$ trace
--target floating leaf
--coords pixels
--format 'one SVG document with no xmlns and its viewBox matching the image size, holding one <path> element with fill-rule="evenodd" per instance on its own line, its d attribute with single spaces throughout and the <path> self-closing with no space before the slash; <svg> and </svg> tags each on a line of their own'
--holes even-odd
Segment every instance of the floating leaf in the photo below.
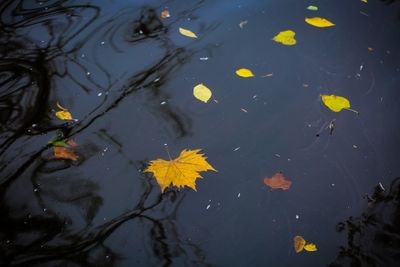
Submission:
<svg viewBox="0 0 400 267">
<path fill-rule="evenodd" d="M 290 188 L 292 183 L 291 181 L 285 179 L 282 172 L 278 172 L 270 178 L 266 177 L 264 179 L 264 183 L 272 189 L 279 189 L 286 190 Z"/>
<path fill-rule="evenodd" d="M 198 154 L 202 149 L 190 150 L 185 150 L 181 151 L 179 158 L 167 160 L 159 159 L 150 161 L 150 165 L 143 172 L 152 172 L 158 184 L 160 185 L 162 192 L 170 185 L 181 187 L 187 186 L 191 188 L 196 191 L 196 186 L 195 182 L 197 178 L 202 178 L 199 172 L 211 170 L 216 171 L 206 160 L 207 158 L 202 154 Z"/>
<path fill-rule="evenodd" d="M 322 100 L 325 105 L 330 109 L 335 112 L 339 112 L 343 109 L 345 109 L 354 112 L 358 114 L 358 111 L 351 109 L 350 108 L 350 104 L 349 100 L 344 97 L 340 96 L 332 95 L 321 95 Z"/>
<path fill-rule="evenodd" d="M 318 17 L 314 17 L 312 18 L 305 18 L 305 22 L 313 26 L 318 27 L 322 27 L 320 28 L 326 27 L 330 27 L 335 26 L 335 24 L 326 19 Z"/>
<path fill-rule="evenodd" d="M 170 16 L 170 12 L 167 10 L 163 10 L 160 15 L 162 19 L 163 18 L 169 18 Z"/>
<path fill-rule="evenodd" d="M 281 32 L 272 39 L 273 40 L 277 42 L 281 43 L 285 45 L 291 46 L 296 44 L 297 41 L 296 41 L 294 37 L 295 37 L 295 32 L 291 30 L 287 30 Z"/>
<path fill-rule="evenodd" d="M 295 236 L 293 240 L 294 242 L 294 248 L 297 253 L 299 253 L 304 250 L 311 252 L 317 251 L 316 245 L 313 243 L 307 243 L 303 237 L 301 236 Z"/>
<path fill-rule="evenodd" d="M 311 252 L 317 251 L 316 245 L 312 243 L 309 243 L 304 246 L 304 250 Z"/>
<path fill-rule="evenodd" d="M 317 6 L 313 6 L 311 5 L 307 7 L 307 9 L 313 11 L 317 11 L 318 9 L 318 7 Z"/>
<path fill-rule="evenodd" d="M 71 113 L 67 111 L 61 110 L 62 111 L 57 111 L 55 114 L 59 119 L 64 120 L 73 120 Z"/>
<path fill-rule="evenodd" d="M 368 3 L 368 0 L 361 0 L 362 2 L 367 3 Z"/>
<path fill-rule="evenodd" d="M 189 30 L 183 28 L 179 28 L 179 32 L 183 35 L 191 38 L 198 38 L 196 34 Z"/>
<path fill-rule="evenodd" d="M 203 84 L 197 84 L 193 89 L 193 95 L 198 99 L 206 103 L 208 102 L 212 95 L 212 93 L 210 89 Z"/>
<path fill-rule="evenodd" d="M 306 243 L 305 239 L 301 236 L 295 236 L 293 240 L 294 242 L 294 247 L 296 252 L 299 253 L 302 251 Z"/>
<path fill-rule="evenodd" d="M 66 147 L 67 148 L 71 146 L 67 144 L 67 139 L 66 139 L 62 136 L 57 136 L 48 141 L 48 144 L 50 144 L 54 146 L 62 147 Z"/>
<path fill-rule="evenodd" d="M 54 156 L 57 158 L 63 159 L 67 159 L 75 161 L 79 158 L 77 154 L 76 156 L 75 150 L 73 148 L 59 147 L 53 147 L 54 152 Z"/>
<path fill-rule="evenodd" d="M 245 68 L 241 68 L 241 69 L 236 70 L 236 72 L 235 72 L 238 76 L 246 78 L 253 77 L 254 77 L 254 75 L 251 70 Z"/>
<path fill-rule="evenodd" d="M 243 28 L 248 22 L 246 19 L 245 21 L 241 21 L 239 24 L 239 26 L 242 30 Z"/>
</svg>

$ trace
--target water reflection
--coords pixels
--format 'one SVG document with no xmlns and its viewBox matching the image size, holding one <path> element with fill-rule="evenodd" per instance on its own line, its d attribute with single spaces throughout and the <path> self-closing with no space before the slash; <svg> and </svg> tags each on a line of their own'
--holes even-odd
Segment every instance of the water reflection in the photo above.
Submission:
<svg viewBox="0 0 400 267">
<path fill-rule="evenodd" d="M 0 232 L 0 264 L 14 266 L 39 266 L 43 264 L 81 266 L 114 266 L 121 257 L 105 244 L 105 240 L 124 223 L 135 219 L 147 228 L 151 248 L 149 257 L 161 265 L 169 265 L 175 257 L 180 257 L 188 264 L 204 265 L 204 254 L 200 248 L 183 237 L 175 223 L 176 211 L 185 195 L 171 190 L 162 195 L 148 177 L 141 175 L 141 194 L 134 208 L 101 224 L 95 223 L 95 219 L 104 202 L 100 187 L 95 180 L 85 176 L 82 168 L 89 158 L 100 151 L 100 147 L 94 143 L 79 144 L 83 147 L 79 162 L 75 162 L 54 158 L 47 140 L 59 132 L 67 139 L 78 136 L 119 106 L 121 102 L 138 92 L 146 92 L 146 106 L 155 117 L 164 121 L 171 134 L 178 138 L 191 135 L 191 118 L 171 103 L 159 104 L 170 96 L 164 89 L 171 73 L 188 62 L 194 51 L 176 46 L 170 39 L 167 26 L 159 19 L 154 8 L 144 7 L 138 12 L 128 8 L 104 20 L 100 19 L 101 7 L 90 4 L 79 5 L 65 1 L 8 1 L 0 3 L 0 76 L 1 166 L 0 227 L 8 230 Z M 102 52 L 110 56 L 123 52 L 128 48 L 154 41 L 160 50 L 159 59 L 139 69 L 116 74 L 112 69 L 101 61 Z M 90 101 L 85 115 L 78 122 L 61 122 L 53 117 L 55 102 L 65 96 L 60 81 L 66 81 L 75 93 L 95 97 L 100 91 L 105 97 L 99 102 Z M 119 153 L 140 173 L 146 161 L 131 160 L 125 153 L 121 142 L 103 129 L 96 134 L 118 149 Z M 82 52 L 95 42 L 102 45 L 106 42 L 110 44 L 108 51 L 91 50 L 87 55 Z"/>
<path fill-rule="evenodd" d="M 341 251 L 334 263 L 330 264 L 331 267 L 348 266 L 397 266 L 399 262 L 400 256 L 399 246 L 400 242 L 400 178 L 396 178 L 392 183 L 388 192 L 380 185 L 376 186 L 372 195 L 367 197 L 369 203 L 367 208 L 359 217 L 351 217 L 347 220 L 338 224 L 337 229 L 340 232 L 344 231 L 347 235 L 347 246 L 341 248 Z"/>
</svg>

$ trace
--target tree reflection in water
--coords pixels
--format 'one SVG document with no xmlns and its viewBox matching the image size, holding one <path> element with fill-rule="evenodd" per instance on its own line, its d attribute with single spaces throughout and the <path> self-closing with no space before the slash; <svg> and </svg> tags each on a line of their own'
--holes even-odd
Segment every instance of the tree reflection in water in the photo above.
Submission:
<svg viewBox="0 0 400 267">
<path fill-rule="evenodd" d="M 161 196 L 148 177 L 141 174 L 142 192 L 134 208 L 100 225 L 95 225 L 93 220 L 104 201 L 95 182 L 83 176 L 80 169 L 88 158 L 100 149 L 94 144 L 86 145 L 85 153 L 77 163 L 51 157 L 50 145 L 46 145 L 46 134 L 54 135 L 61 131 L 66 138 L 72 138 L 87 129 L 106 114 L 114 109 L 129 96 L 144 90 L 148 91 L 148 108 L 170 126 L 177 138 L 190 134 L 191 122 L 189 117 L 172 105 L 158 105 L 169 96 L 162 88 L 167 82 L 170 73 L 186 63 L 194 52 L 184 48 L 175 46 L 168 36 L 168 29 L 158 17 L 154 8 L 143 8 L 135 19 L 136 10 L 126 9 L 107 20 L 93 25 L 100 19 L 101 7 L 91 4 L 79 5 L 65 1 L 45 1 L 41 2 L 7 0 L 0 3 L 0 118 L 1 124 L 0 147 L 1 165 L 0 192 L 0 241 L 0 265 L 29 266 L 48 264 L 67 266 L 113 266 L 122 257 L 105 244 L 105 240 L 124 223 L 134 219 L 147 226 L 153 254 L 148 257 L 155 257 L 160 265 L 169 265 L 175 257 L 183 257 L 186 264 L 206 265 L 203 253 L 199 247 L 185 240 L 174 222 L 177 210 L 185 194 L 169 190 Z M 77 70 L 88 73 L 88 66 L 80 58 L 81 47 L 99 36 L 108 42 L 115 53 L 122 53 L 121 44 L 136 45 L 149 40 L 156 41 L 165 53 L 158 61 L 138 72 L 126 73 L 117 78 L 100 62 L 96 50 L 92 53 L 96 71 L 105 77 L 101 83 L 88 75 L 84 78 L 77 76 Z M 108 94 L 101 103 L 91 109 L 83 119 L 78 122 L 59 123 L 52 119 L 52 108 L 58 97 L 57 83 L 59 79 L 67 80 L 87 94 L 94 94 L 94 89 Z M 109 141 L 139 173 L 145 168 L 145 160 L 135 161 L 125 154 L 119 141 L 104 129 L 96 135 Z M 37 30 L 44 40 L 36 40 L 30 30 Z M 70 216 L 70 212 L 79 213 L 82 220 Z M 188 9 L 187 14 L 196 9 L 197 5 Z M 124 39 L 117 39 L 122 31 Z M 159 194 L 156 198 L 149 196 Z"/>
<path fill-rule="evenodd" d="M 331 267 L 347 266 L 384 267 L 399 266 L 400 258 L 400 178 L 396 178 L 392 183 L 388 193 L 380 185 L 376 187 L 372 196 L 368 197 L 369 206 L 359 217 L 350 217 L 346 222 L 338 224 L 337 228 L 339 232 L 347 231 L 347 247 L 342 247 L 340 253 L 334 263 L 330 264 Z"/>
</svg>

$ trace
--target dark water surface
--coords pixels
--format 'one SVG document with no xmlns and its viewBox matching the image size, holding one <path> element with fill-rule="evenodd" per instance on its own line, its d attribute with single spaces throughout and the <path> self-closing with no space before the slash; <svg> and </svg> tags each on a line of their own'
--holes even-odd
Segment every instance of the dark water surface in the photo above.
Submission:
<svg viewBox="0 0 400 267">
<path fill-rule="evenodd" d="M 358 0 L 284 1 L 229 0 L 221 1 L 31 1 L 3 0 L 0 4 L 0 122 L 0 265 L 8 266 L 328 266 L 396 266 L 400 261 L 400 182 L 394 179 L 400 176 L 400 2 L 371 0 L 366 4 Z M 184 149 L 202 149 L 218 172 L 203 173 L 204 180 L 197 180 L 197 190 L 169 188 L 162 194 L 152 175 L 142 172 L 153 158 L 168 158 L 164 144 L 168 144 L 169 151 L 174 158 Z M 78 161 L 56 159 L 48 142 L 58 134 L 77 142 Z M 334 113 L 323 105 L 319 94 L 333 94 L 345 96 L 359 115 L 349 111 Z M 271 190 L 262 182 L 265 175 L 270 177 L 280 170 L 294 183 L 289 190 Z M 292 241 L 297 234 L 318 245 L 316 253 L 295 253 Z M 192 87 L 202 82 L 213 90 L 212 100 L 206 104 L 193 98 Z M 284 46 L 271 40 L 279 31 L 295 30 L 297 42 L 295 46 Z M 304 17 L 322 16 L 334 22 L 336 27 L 321 29 L 305 24 Z M 70 110 L 77 122 L 65 122 L 54 116 L 57 101 Z M 257 77 L 245 79 L 235 76 L 235 69 L 250 68 Z M 179 26 L 198 33 L 199 39 L 191 39 L 178 34 Z M 336 127 L 331 136 L 325 126 L 335 118 Z M 171 18 L 161 19 L 160 12 L 168 8 Z M 310 11 L 305 8 L 312 4 L 317 5 L 320 11 Z M 241 21 L 249 21 L 242 28 L 238 26 Z M 273 72 L 273 77 L 260 77 Z"/>
</svg>

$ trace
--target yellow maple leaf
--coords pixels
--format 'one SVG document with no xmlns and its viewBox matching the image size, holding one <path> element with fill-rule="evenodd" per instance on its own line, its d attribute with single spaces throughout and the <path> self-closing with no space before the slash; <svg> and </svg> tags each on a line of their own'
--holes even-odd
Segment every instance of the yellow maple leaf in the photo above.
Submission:
<svg viewBox="0 0 400 267">
<path fill-rule="evenodd" d="M 313 26 L 322 28 L 325 27 L 330 27 L 335 26 L 335 24 L 328 20 L 324 18 L 316 17 L 312 17 L 314 18 L 305 18 L 305 22 Z"/>
<path fill-rule="evenodd" d="M 291 46 L 296 44 L 297 41 L 296 41 L 294 37 L 295 37 L 295 32 L 291 30 L 285 30 L 287 31 L 278 32 L 280 33 L 275 36 L 271 39 L 277 42 L 281 43 L 285 45 Z"/>
<path fill-rule="evenodd" d="M 198 99 L 206 103 L 208 102 L 212 95 L 212 93 L 210 89 L 203 84 L 197 84 L 193 89 L 193 95 Z"/>
<path fill-rule="evenodd" d="M 345 109 L 354 112 L 358 114 L 358 113 L 356 110 L 350 109 L 350 104 L 349 100 L 344 97 L 335 95 L 321 95 L 322 100 L 325 105 L 330 109 L 335 112 L 339 112 L 343 109 Z"/>
<path fill-rule="evenodd" d="M 241 69 L 236 70 L 236 72 L 235 72 L 238 76 L 246 78 L 253 77 L 254 77 L 254 75 L 251 70 L 245 68 L 241 68 Z"/>
<path fill-rule="evenodd" d="M 163 193 L 168 186 L 172 185 L 178 187 L 182 187 L 187 186 L 191 188 L 196 191 L 196 179 L 203 177 L 198 172 L 211 170 L 216 171 L 206 160 L 207 159 L 204 155 L 199 153 L 201 149 L 192 150 L 188 150 L 184 149 L 186 150 L 182 150 L 178 158 L 169 160 L 158 159 L 150 161 L 150 165 L 143 172 L 152 172 L 158 184 L 159 184 Z"/>
<path fill-rule="evenodd" d="M 179 28 L 179 32 L 183 35 L 191 38 L 198 38 L 196 34 L 189 30 L 183 28 Z"/>
</svg>

